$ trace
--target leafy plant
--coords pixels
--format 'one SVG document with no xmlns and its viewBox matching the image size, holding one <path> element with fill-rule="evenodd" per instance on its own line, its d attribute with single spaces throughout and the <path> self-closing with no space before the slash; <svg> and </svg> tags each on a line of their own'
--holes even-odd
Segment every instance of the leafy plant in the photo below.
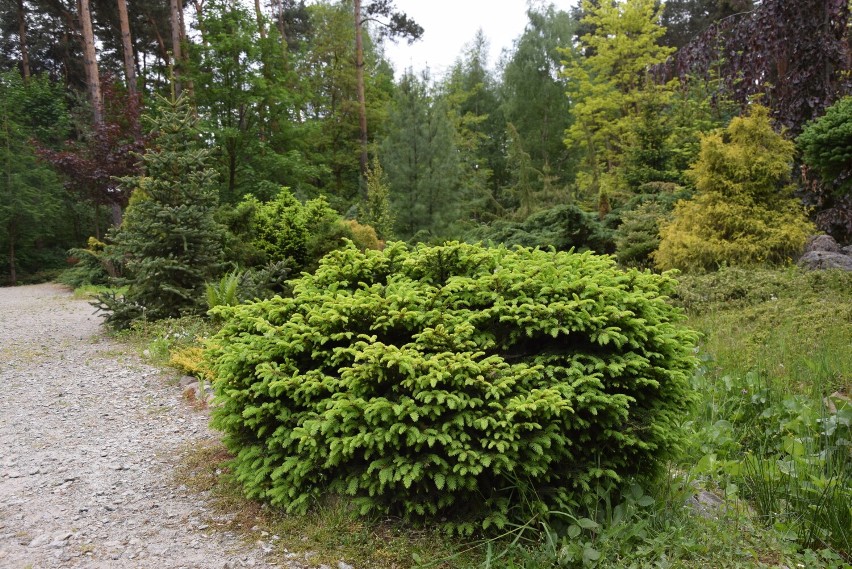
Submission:
<svg viewBox="0 0 852 569">
<path fill-rule="evenodd" d="M 582 250 L 589 249 L 600 254 L 614 252 L 614 246 L 611 231 L 601 223 L 595 215 L 584 211 L 575 205 L 563 205 L 536 212 L 520 223 L 504 220 L 497 221 L 489 226 L 482 226 L 468 233 L 467 239 L 511 246 L 536 247 L 552 247 L 560 251 L 575 249 Z"/>
<path fill-rule="evenodd" d="M 238 293 L 239 286 L 244 276 L 237 270 L 234 270 L 221 277 L 219 281 L 206 284 L 206 296 L 208 308 L 212 309 L 218 306 L 232 306 L 240 303 Z"/>
<path fill-rule="evenodd" d="M 680 420 L 693 397 L 687 385 L 695 362 L 692 352 L 693 334 L 679 326 L 680 315 L 664 300 L 675 284 L 671 278 L 638 271 L 620 272 L 611 258 L 525 249 L 490 249 L 457 243 L 412 249 L 395 242 L 381 252 L 349 248 L 328 254 L 316 272 L 294 281 L 294 296 L 215 310 L 228 321 L 211 342 L 210 354 L 219 404 L 212 417 L 234 455 L 233 471 L 249 496 L 267 499 L 291 512 L 304 512 L 317 496 L 328 492 L 352 495 L 362 512 L 393 513 L 412 520 L 436 519 L 449 530 L 464 533 L 497 527 L 569 506 L 598 483 L 634 475 L 651 477 L 681 441 Z"/>
</svg>

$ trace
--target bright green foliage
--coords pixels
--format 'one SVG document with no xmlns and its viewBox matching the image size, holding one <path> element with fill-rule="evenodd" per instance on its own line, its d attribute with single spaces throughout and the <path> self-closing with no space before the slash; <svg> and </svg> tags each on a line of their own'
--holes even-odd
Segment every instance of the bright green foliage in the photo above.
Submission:
<svg viewBox="0 0 852 569">
<path fill-rule="evenodd" d="M 115 252 L 123 256 L 128 292 L 123 300 L 105 296 L 100 299 L 110 313 L 106 320 L 115 327 L 124 328 L 137 318 L 156 320 L 201 312 L 204 308 L 205 283 L 221 271 L 223 228 L 215 221 L 213 215 L 218 202 L 216 187 L 216 172 L 210 167 L 210 150 L 202 146 L 197 127 L 197 118 L 184 97 L 173 102 L 161 98 L 159 114 L 147 118 L 156 141 L 142 157 L 144 175 L 123 179 L 122 183 L 133 188 L 133 196 L 121 226 L 115 235 Z"/>
<path fill-rule="evenodd" d="M 298 270 L 311 268 L 327 252 L 342 245 L 342 238 L 352 238 L 351 229 L 343 223 L 338 213 L 332 209 L 323 197 L 311 200 L 303 204 L 293 196 L 287 188 L 282 188 L 274 199 L 264 203 L 249 194 L 237 208 L 246 211 L 249 218 L 241 237 L 249 241 L 254 248 L 261 253 L 263 262 L 278 262 L 287 261 Z"/>
<path fill-rule="evenodd" d="M 649 68 L 666 60 L 673 50 L 658 44 L 665 31 L 659 24 L 661 5 L 655 0 L 620 0 L 616 2 L 594 2 L 584 0 L 582 4 L 584 15 L 582 22 L 591 31 L 581 37 L 585 58 L 572 57 L 563 73 L 568 80 L 569 95 L 575 103 L 571 110 L 574 121 L 566 132 L 566 145 L 581 149 L 585 157 L 576 182 L 581 189 L 595 197 L 597 192 L 610 193 L 621 190 L 624 183 L 619 177 L 625 151 L 634 143 L 634 123 L 646 109 L 658 109 L 665 106 L 671 98 L 671 87 L 656 84 L 647 77 Z M 566 56 L 571 57 L 571 52 L 566 50 Z"/>
<path fill-rule="evenodd" d="M 660 246 L 654 257 L 657 266 L 664 269 L 675 268 L 690 270 L 714 269 L 725 263 L 733 265 L 780 264 L 787 262 L 800 253 L 808 236 L 815 232 L 798 201 L 791 195 L 790 176 L 794 152 L 794 144 L 772 130 L 767 108 L 754 106 L 749 116 L 734 119 L 724 131 L 711 134 L 702 139 L 699 158 L 688 173 L 694 181 L 697 191 L 694 199 L 676 203 L 672 221 L 662 225 Z"/>
<path fill-rule="evenodd" d="M 612 258 L 526 249 L 487 248 L 456 243 L 410 250 L 397 241 L 382 251 L 359 252 L 352 247 L 327 255 L 316 272 L 294 282 L 294 296 L 218 310 L 228 320 L 209 346 L 218 400 L 212 420 L 235 455 L 233 471 L 249 496 L 265 499 L 292 512 L 303 512 L 324 492 L 353 495 L 362 512 L 390 513 L 417 520 L 447 518 L 444 528 L 464 533 L 506 524 L 555 507 L 567 507 L 599 480 L 619 481 L 630 475 L 651 475 L 681 441 L 680 421 L 694 397 L 688 386 L 694 365 L 694 335 L 678 325 L 680 313 L 665 300 L 676 282 L 666 276 L 616 269 Z"/>
<path fill-rule="evenodd" d="M 840 100 L 827 110 L 824 116 L 807 125 L 797 140 L 805 163 L 816 171 L 825 182 L 837 182 L 837 190 L 841 193 L 848 193 L 852 187 L 852 96 Z"/>
<path fill-rule="evenodd" d="M 391 210 L 390 199 L 390 191 L 387 178 L 378 157 L 374 157 L 366 176 L 367 192 L 366 200 L 360 205 L 358 219 L 364 224 L 371 226 L 375 229 L 378 237 L 383 240 L 390 240 L 393 236 L 394 217 Z"/>
</svg>

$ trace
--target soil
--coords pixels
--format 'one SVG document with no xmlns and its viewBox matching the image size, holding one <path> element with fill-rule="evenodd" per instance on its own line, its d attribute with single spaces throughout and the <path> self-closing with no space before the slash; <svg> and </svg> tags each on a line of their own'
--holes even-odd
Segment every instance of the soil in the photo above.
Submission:
<svg viewBox="0 0 852 569">
<path fill-rule="evenodd" d="M 217 527 L 225 525 L 204 495 L 180 485 L 173 473 L 181 454 L 192 445 L 212 441 L 218 436 L 207 428 L 208 417 L 183 399 L 174 377 L 142 362 L 131 350 L 103 335 L 101 320 L 85 300 L 75 299 L 65 288 L 51 284 L 0 289 L 0 568 L 200 568 L 273 567 L 270 544 L 251 542 Z"/>
</svg>

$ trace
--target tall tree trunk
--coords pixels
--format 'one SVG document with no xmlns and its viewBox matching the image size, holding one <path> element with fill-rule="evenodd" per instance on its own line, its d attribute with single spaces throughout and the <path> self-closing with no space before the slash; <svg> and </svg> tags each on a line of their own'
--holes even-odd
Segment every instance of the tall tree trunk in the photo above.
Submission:
<svg viewBox="0 0 852 569">
<path fill-rule="evenodd" d="M 19 39 L 21 54 L 22 73 L 24 82 L 26 85 L 28 82 L 31 74 L 28 49 L 27 40 L 27 33 L 26 14 L 23 0 L 18 0 L 17 10 L 19 31 Z"/>
<path fill-rule="evenodd" d="M 171 29 L 173 86 L 175 98 L 180 97 L 183 88 L 182 86 L 181 77 L 183 70 L 183 63 L 182 44 L 184 27 L 183 22 L 182 4 L 181 0 L 170 0 L 170 17 Z"/>
<path fill-rule="evenodd" d="M 362 21 L 361 0 L 354 0 L 355 34 L 355 60 L 357 92 L 359 107 L 359 121 L 361 153 L 360 158 L 360 171 L 362 177 L 366 176 L 368 168 L 368 139 L 364 74 L 364 62 L 362 30 Z"/>
<path fill-rule="evenodd" d="M 95 124 L 101 124 L 103 120 L 103 114 L 99 74 L 89 0 L 78 0 L 78 5 L 82 36 L 83 50 L 83 60 L 89 94 L 93 108 L 93 118 Z"/>
<path fill-rule="evenodd" d="M 126 0 L 117 0 L 117 5 L 120 24 L 120 28 L 122 40 L 123 56 L 126 80 L 128 92 L 131 98 L 135 98 L 137 91 L 135 66 L 134 55 L 128 16 Z"/>
<path fill-rule="evenodd" d="M 263 14 L 261 9 L 260 0 L 254 0 L 254 5 L 257 23 L 259 34 L 262 40 L 266 40 L 266 31 Z"/>
</svg>

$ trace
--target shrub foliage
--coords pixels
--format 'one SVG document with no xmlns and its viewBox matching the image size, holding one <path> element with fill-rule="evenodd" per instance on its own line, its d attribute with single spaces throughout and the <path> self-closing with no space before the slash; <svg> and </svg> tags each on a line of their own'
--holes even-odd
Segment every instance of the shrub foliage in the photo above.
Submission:
<svg viewBox="0 0 852 569">
<path fill-rule="evenodd" d="M 266 499 L 293 512 L 303 512 L 324 491 L 352 495 L 364 513 L 388 513 L 410 519 L 445 519 L 446 528 L 465 533 L 571 504 L 595 482 L 651 474 L 680 441 L 679 422 L 692 397 L 688 382 L 694 365 L 693 334 L 679 326 L 680 313 L 665 300 L 676 284 L 671 277 L 617 269 L 610 257 L 519 248 L 511 250 L 454 243 L 410 249 L 397 242 L 380 251 L 359 252 L 354 246 L 330 253 L 315 272 L 294 281 L 294 296 L 217 309 L 229 319 L 209 347 L 219 403 L 212 420 L 235 455 L 234 472 L 249 496 Z"/>
<path fill-rule="evenodd" d="M 815 229 L 807 219 L 801 204 L 792 195 L 790 176 L 795 149 L 792 143 L 773 131 L 767 108 L 755 105 L 749 116 L 735 118 L 725 130 L 703 137 L 699 157 L 688 173 L 695 183 L 696 193 L 694 199 L 676 203 L 672 221 L 661 224 L 660 243 L 653 259 L 661 269 L 714 270 L 725 264 L 738 265 L 783 264 L 800 254 L 807 238 Z"/>
</svg>

